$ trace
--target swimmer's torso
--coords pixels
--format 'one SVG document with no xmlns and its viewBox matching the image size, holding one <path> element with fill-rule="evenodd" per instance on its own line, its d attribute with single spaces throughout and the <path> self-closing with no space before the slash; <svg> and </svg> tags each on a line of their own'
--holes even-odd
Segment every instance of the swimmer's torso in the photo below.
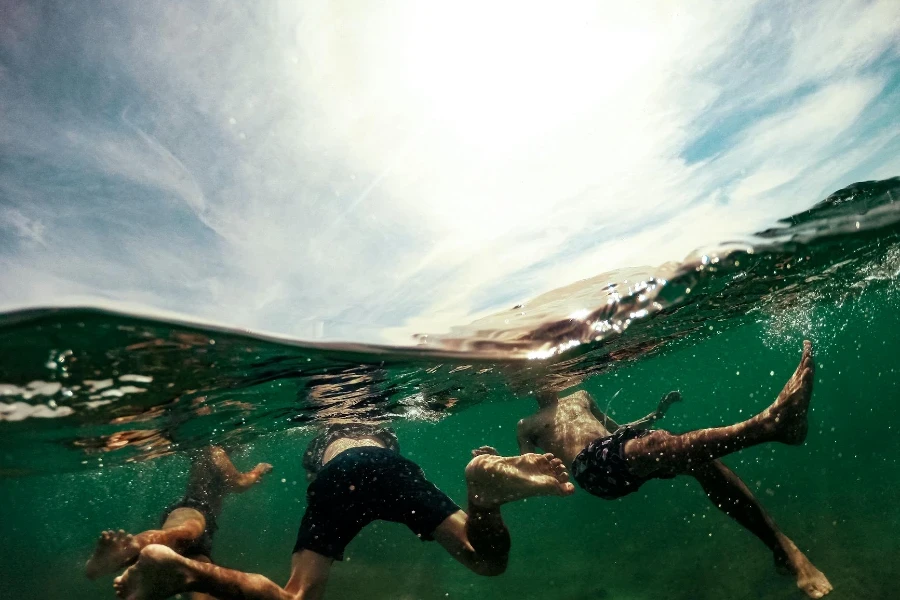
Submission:
<svg viewBox="0 0 900 600">
<path fill-rule="evenodd" d="M 527 419 L 525 427 L 529 438 L 535 445 L 547 452 L 551 452 L 564 461 L 566 465 L 571 465 L 575 457 L 590 443 L 596 439 L 610 435 L 609 431 L 597 420 L 591 411 L 593 400 L 586 392 L 580 391 L 571 395 L 561 398 L 557 402 L 542 408 L 533 416 Z"/>
</svg>

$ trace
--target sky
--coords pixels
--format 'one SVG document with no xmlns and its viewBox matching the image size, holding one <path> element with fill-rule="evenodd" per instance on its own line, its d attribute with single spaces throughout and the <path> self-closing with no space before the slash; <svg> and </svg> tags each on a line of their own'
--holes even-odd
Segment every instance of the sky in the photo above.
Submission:
<svg viewBox="0 0 900 600">
<path fill-rule="evenodd" d="M 896 0 L 779 2 L 445 2 L 246 2 L 219 0 L 170 3 L 129 0 L 78 2 L 0 1 L 0 311 L 37 306 L 102 305 L 192 318 L 312 340 L 411 344 L 415 333 L 435 333 L 607 270 L 679 260 L 698 247 L 741 239 L 853 182 L 900 175 L 900 7 Z"/>
</svg>

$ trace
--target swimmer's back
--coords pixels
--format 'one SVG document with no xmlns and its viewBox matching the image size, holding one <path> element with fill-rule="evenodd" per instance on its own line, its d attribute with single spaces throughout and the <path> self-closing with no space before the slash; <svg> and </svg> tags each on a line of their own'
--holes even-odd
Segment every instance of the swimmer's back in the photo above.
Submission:
<svg viewBox="0 0 900 600">
<path fill-rule="evenodd" d="M 524 435 L 528 437 L 533 444 L 546 451 L 553 453 L 570 465 L 579 452 L 597 438 L 608 436 L 609 432 L 592 413 L 594 402 L 588 392 L 578 391 L 570 395 L 561 398 L 553 404 L 540 408 L 536 414 L 523 420 L 520 429 Z"/>
</svg>

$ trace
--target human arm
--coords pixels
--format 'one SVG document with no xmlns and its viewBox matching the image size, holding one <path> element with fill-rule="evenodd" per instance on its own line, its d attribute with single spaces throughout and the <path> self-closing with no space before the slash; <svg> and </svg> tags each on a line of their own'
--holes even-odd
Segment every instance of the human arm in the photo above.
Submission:
<svg viewBox="0 0 900 600">
<path fill-rule="evenodd" d="M 681 394 L 677 391 L 671 391 L 662 397 L 655 411 L 636 421 L 631 422 L 625 425 L 634 428 L 644 428 L 651 425 L 656 421 L 664 417 L 669 408 L 673 403 L 681 401 Z"/>
<path fill-rule="evenodd" d="M 588 396 L 591 413 L 603 425 L 605 429 L 611 433 L 620 428 L 619 424 L 615 422 L 612 418 L 599 409 L 599 407 L 596 402 L 592 397 Z"/>
</svg>

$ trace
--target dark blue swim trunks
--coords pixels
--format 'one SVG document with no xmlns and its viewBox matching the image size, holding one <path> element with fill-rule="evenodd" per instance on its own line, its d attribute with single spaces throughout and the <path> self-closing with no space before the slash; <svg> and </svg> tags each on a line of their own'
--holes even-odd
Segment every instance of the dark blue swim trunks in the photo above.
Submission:
<svg viewBox="0 0 900 600">
<path fill-rule="evenodd" d="M 644 477 L 635 474 L 628 465 L 624 455 L 624 446 L 627 441 L 644 437 L 654 430 L 622 427 L 609 436 L 599 438 L 593 441 L 578 454 L 574 460 L 571 469 L 574 479 L 583 489 L 596 496 L 606 499 L 617 499 L 638 490 L 647 480 L 660 478 L 672 478 L 676 474 L 663 472 Z"/>
<path fill-rule="evenodd" d="M 307 508 L 302 520 L 294 552 L 306 549 L 336 560 L 342 560 L 345 547 L 368 524 L 377 519 L 405 524 L 422 540 L 432 540 L 433 531 L 448 517 L 460 509 L 447 495 L 426 479 L 424 472 L 417 464 L 386 448 L 367 446 L 345 450 L 325 464 L 307 490 Z"/>
</svg>

